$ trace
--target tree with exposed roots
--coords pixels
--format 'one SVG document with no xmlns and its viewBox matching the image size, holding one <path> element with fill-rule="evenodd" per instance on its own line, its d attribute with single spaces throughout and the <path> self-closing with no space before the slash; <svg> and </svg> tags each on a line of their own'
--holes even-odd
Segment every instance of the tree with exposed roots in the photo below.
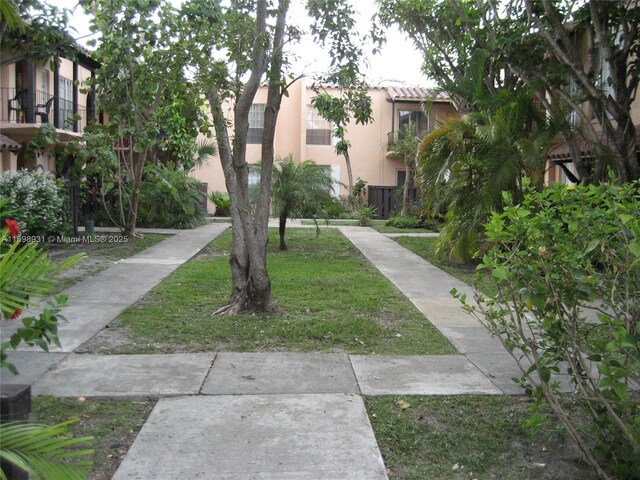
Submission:
<svg viewBox="0 0 640 480">
<path fill-rule="evenodd" d="M 271 199 L 275 128 L 281 101 L 292 81 L 287 72 L 286 44 L 299 38 L 299 30 L 288 24 L 287 17 L 290 1 L 280 0 L 272 6 L 267 0 L 248 1 L 232 0 L 228 7 L 204 0 L 193 0 L 183 6 L 182 11 L 185 22 L 184 36 L 193 42 L 193 63 L 209 104 L 227 189 L 230 195 L 233 240 L 230 261 L 232 277 L 232 290 L 228 304 L 216 311 L 219 315 L 250 311 L 271 311 L 276 308 L 271 295 L 271 283 L 267 270 L 268 221 Z M 260 181 L 256 203 L 252 205 L 248 183 L 249 165 L 246 160 L 246 151 L 250 109 L 259 87 L 266 80 L 267 91 L 262 138 Z M 308 11 L 317 24 L 316 37 L 321 31 L 325 38 L 341 37 L 343 46 L 331 52 L 339 60 L 333 63 L 336 69 L 352 68 L 353 58 L 345 60 L 340 56 L 350 41 L 346 23 L 334 24 L 332 15 L 343 4 L 345 0 L 309 0 Z M 232 111 L 230 119 L 225 114 L 229 106 Z"/>
</svg>

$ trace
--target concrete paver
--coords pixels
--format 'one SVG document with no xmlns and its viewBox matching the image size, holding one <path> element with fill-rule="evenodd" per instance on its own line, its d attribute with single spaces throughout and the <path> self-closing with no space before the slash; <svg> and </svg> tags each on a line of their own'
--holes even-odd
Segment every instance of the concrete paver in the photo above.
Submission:
<svg viewBox="0 0 640 480">
<path fill-rule="evenodd" d="M 0 385 L 22 385 L 26 384 L 31 385 L 51 368 L 64 359 L 67 354 L 59 353 L 34 352 L 14 351 L 11 350 L 7 352 L 8 358 L 8 362 L 15 365 L 20 375 L 14 375 L 6 369 L 0 369 Z"/>
<path fill-rule="evenodd" d="M 113 480 L 148 479 L 268 480 L 383 480 L 387 478 L 384 465 L 361 398 L 357 395 L 325 394 L 321 395 L 232 395 L 188 397 L 161 399 L 138 435 L 128 454 L 114 475 Z"/>
<path fill-rule="evenodd" d="M 348 356 L 343 354 L 297 353 L 218 353 L 211 371 L 202 389 L 202 394 L 268 394 L 307 393 L 358 393 L 358 386 Z"/>
<path fill-rule="evenodd" d="M 495 385 L 504 393 L 508 395 L 524 395 L 522 387 L 511 379 L 516 378 L 520 378 L 523 374 L 511 356 L 505 351 L 497 353 L 496 352 L 488 353 L 470 353 L 466 355 L 484 374 L 488 376 Z"/>
<path fill-rule="evenodd" d="M 193 353 L 189 354 L 116 355 L 103 355 L 71 354 L 35 382 L 32 389 L 34 395 L 47 395 L 63 397 L 110 397 L 144 395 L 154 396 L 191 395 L 199 393 L 201 387 L 215 357 L 215 353 Z"/>
<path fill-rule="evenodd" d="M 464 283 L 436 267 L 384 235 L 370 228 L 338 227 L 342 232 L 370 262 L 380 270 L 434 325 L 464 355 L 475 353 L 486 353 L 498 355 L 498 361 L 488 356 L 478 356 L 471 364 L 479 369 L 499 388 L 504 387 L 503 393 L 513 393 L 509 374 L 517 366 L 511 357 L 502 355 L 506 352 L 500 341 L 492 337 L 485 327 L 475 318 L 463 311 L 458 301 L 453 298 L 450 292 L 454 288 L 469 298 L 473 297 L 473 289 Z"/>
<path fill-rule="evenodd" d="M 452 300 L 450 292 L 453 287 L 471 297 L 473 291 L 468 285 L 434 266 L 420 257 L 386 236 L 370 228 L 354 227 L 338 227 L 341 232 L 359 249 L 361 253 L 403 293 L 410 299 L 424 299 L 426 295 L 431 300 Z"/>
<path fill-rule="evenodd" d="M 454 299 L 435 299 L 413 298 L 411 301 L 421 313 L 427 317 L 431 323 L 438 327 L 445 326 L 478 326 L 478 321 L 470 314 L 462 310 L 460 302 Z"/>
<path fill-rule="evenodd" d="M 488 353 L 501 354 L 507 352 L 498 338 L 493 337 L 483 325 L 479 324 L 475 326 L 440 326 L 439 329 L 460 352 L 464 354 L 477 353 Z M 514 360 L 509 357 L 510 363 Z"/>
<path fill-rule="evenodd" d="M 465 357 L 461 355 L 409 356 L 357 355 L 350 355 L 351 360 L 361 391 L 365 395 L 450 395 L 476 393 L 489 394 L 498 394 L 502 392 Z"/>
</svg>

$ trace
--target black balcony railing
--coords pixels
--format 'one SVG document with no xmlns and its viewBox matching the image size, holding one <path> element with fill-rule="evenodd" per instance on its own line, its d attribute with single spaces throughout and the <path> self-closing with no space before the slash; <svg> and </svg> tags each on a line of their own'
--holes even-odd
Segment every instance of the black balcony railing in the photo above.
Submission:
<svg viewBox="0 0 640 480">
<path fill-rule="evenodd" d="M 55 110 L 55 100 L 54 96 L 42 91 L 36 90 L 34 95 L 29 95 L 29 90 L 4 87 L 0 89 L 0 122 L 40 124 L 47 123 L 53 124 L 56 128 L 69 131 L 82 132 L 87 123 L 87 109 L 81 105 L 76 105 L 70 100 L 59 98 L 57 116 Z"/>
</svg>

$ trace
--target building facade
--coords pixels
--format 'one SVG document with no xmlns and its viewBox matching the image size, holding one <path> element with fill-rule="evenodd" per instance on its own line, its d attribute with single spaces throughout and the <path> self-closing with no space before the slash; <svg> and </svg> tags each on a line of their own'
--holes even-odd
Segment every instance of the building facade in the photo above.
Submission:
<svg viewBox="0 0 640 480">
<path fill-rule="evenodd" d="M 402 160 L 393 155 L 393 144 L 405 123 L 415 122 L 418 134 L 424 134 L 455 112 L 447 95 L 423 88 L 378 88 L 369 89 L 372 105 L 373 121 L 366 125 L 357 125 L 352 121 L 347 127 L 346 139 L 352 144 L 349 151 L 354 181 L 360 178 L 372 186 L 394 186 L 403 184 L 406 170 Z M 332 179 L 336 196 L 346 196 L 348 180 L 347 167 L 343 156 L 336 154 L 335 147 L 336 139 L 332 137 L 332 126 L 320 116 L 312 105 L 312 98 L 317 94 L 305 80 L 297 80 L 290 88 L 288 96 L 283 98 L 276 129 L 275 142 L 276 159 L 292 154 L 294 161 L 312 160 L 325 168 Z M 250 112 L 247 154 L 247 162 L 251 165 L 258 163 L 260 159 L 262 130 L 267 91 L 264 85 L 259 89 Z M 192 170 L 192 176 L 208 184 L 208 191 L 226 191 L 220 159 L 214 156 L 205 166 Z M 258 177 L 250 168 L 250 182 L 258 182 Z M 329 94 L 339 96 L 338 89 L 326 88 Z"/>
<path fill-rule="evenodd" d="M 52 59 L 37 62 L 25 59 L 3 66 L 0 70 L 0 134 L 23 147 L 19 149 L 2 148 L 2 160 L 0 167 L 2 171 L 14 171 L 19 169 L 40 166 L 44 172 L 55 171 L 55 160 L 42 154 L 36 159 L 30 159 L 25 156 L 26 146 L 43 123 L 54 125 L 62 143 L 80 137 L 88 121 L 96 116 L 96 112 L 93 92 L 86 88 L 86 81 L 94 75 L 100 64 L 84 53 L 79 53 L 75 60 L 60 58 L 57 63 Z M 5 49 L 2 53 L 3 58 L 11 58 L 12 53 Z"/>
</svg>

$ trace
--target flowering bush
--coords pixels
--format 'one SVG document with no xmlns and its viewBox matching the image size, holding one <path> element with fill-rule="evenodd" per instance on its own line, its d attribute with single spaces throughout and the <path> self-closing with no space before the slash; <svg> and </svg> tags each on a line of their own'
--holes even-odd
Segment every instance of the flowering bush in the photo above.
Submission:
<svg viewBox="0 0 640 480">
<path fill-rule="evenodd" d="M 23 236 L 43 236 L 63 233 L 65 225 L 65 198 L 60 185 L 45 175 L 24 170 L 16 172 L 3 172 L 0 176 L 0 199 L 6 199 L 5 211 L 19 224 Z M 7 219 L 6 215 L 2 220 Z"/>
</svg>

